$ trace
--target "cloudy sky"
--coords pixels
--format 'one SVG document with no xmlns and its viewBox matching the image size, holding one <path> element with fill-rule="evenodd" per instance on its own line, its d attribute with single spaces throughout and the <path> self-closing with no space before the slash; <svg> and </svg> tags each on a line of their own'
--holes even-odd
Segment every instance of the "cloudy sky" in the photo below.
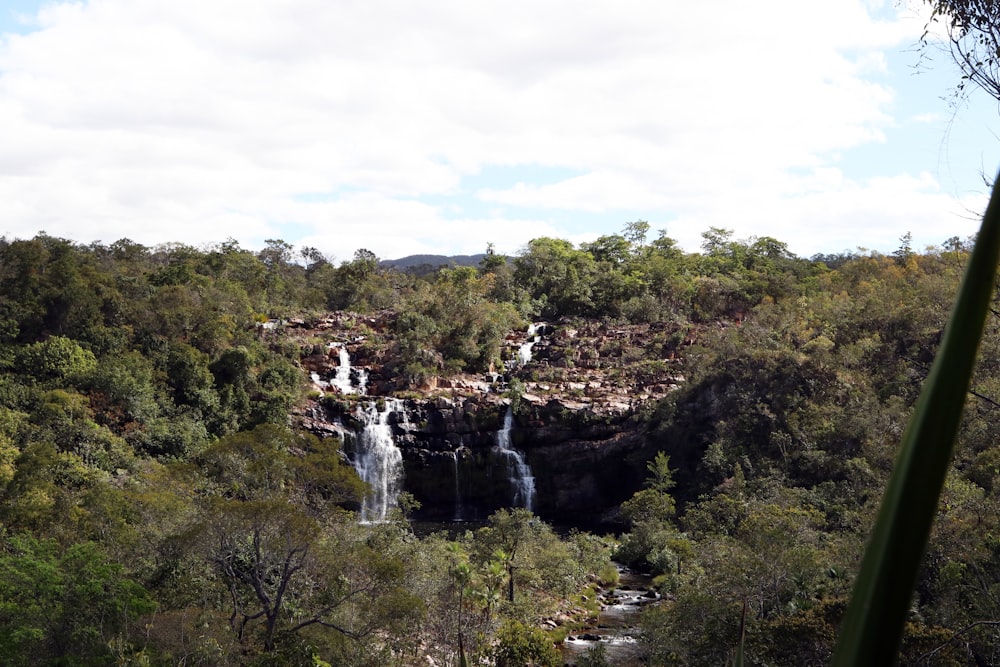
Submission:
<svg viewBox="0 0 1000 667">
<path fill-rule="evenodd" d="M 915 48 L 925 23 L 914 6 L 878 0 L 681 2 L 677 0 L 472 0 L 84 0 L 0 0 L 0 236 L 29 239 L 40 231 L 85 243 L 129 238 L 148 245 L 174 241 L 200 246 L 232 238 L 254 250 L 270 237 L 317 248 L 341 262 L 363 246 L 388 259 L 416 253 L 476 253 L 492 242 L 500 252 L 515 253 L 531 238 L 550 235 L 578 243 L 620 231 L 625 222 L 642 219 L 694 251 L 709 226 L 733 229 L 737 238 L 772 235 L 802 256 L 862 247 L 890 253 L 909 230 L 917 248 L 974 232 L 986 198 L 982 177 L 1000 167 L 999 109 L 982 94 L 957 107 L 950 94 L 958 74 L 946 55 L 922 54 Z"/>
</svg>

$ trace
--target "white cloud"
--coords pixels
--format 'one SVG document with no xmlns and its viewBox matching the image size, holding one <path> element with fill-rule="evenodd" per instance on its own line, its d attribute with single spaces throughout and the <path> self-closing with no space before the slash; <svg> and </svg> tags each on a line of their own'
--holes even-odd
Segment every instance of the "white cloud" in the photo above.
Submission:
<svg viewBox="0 0 1000 667">
<path fill-rule="evenodd" d="M 915 123 L 927 124 L 932 123 L 937 123 L 943 120 L 942 114 L 933 112 L 926 112 L 917 114 L 911 117 L 910 120 Z"/>
<path fill-rule="evenodd" d="M 501 218 L 467 219 L 451 219 L 444 217 L 437 208 L 418 202 L 384 198 L 369 194 L 362 194 L 323 204 L 305 205 L 298 211 L 286 211 L 312 228 L 312 232 L 301 240 L 301 244 L 320 248 L 336 257 L 338 261 L 349 260 L 357 248 L 377 249 L 375 253 L 384 258 L 396 258 L 411 254 L 441 254 L 441 248 L 447 248 L 450 254 L 473 254 L 485 252 L 487 242 L 494 243 L 498 252 L 514 255 L 527 240 L 540 236 L 555 235 L 556 229 L 542 220 Z"/>
<path fill-rule="evenodd" d="M 923 26 L 911 18 L 874 20 L 862 0 L 823 4 L 778 0 L 765 7 L 736 2 L 684 3 L 635 0 L 611 3 L 497 1 L 417 3 L 383 0 L 355 3 L 314 0 L 170 0 L 92 0 L 44 6 L 37 18 L 41 30 L 0 41 L 0 231 L 23 238 L 41 230 L 86 242 L 127 236 L 141 242 L 204 243 L 234 237 L 252 248 L 271 236 L 317 247 L 346 260 L 360 246 L 387 257 L 419 252 L 480 252 L 488 240 L 509 252 L 536 235 L 568 235 L 550 213 L 648 210 L 651 222 L 663 217 L 671 233 L 697 248 L 697 235 L 710 225 L 734 227 L 741 236 L 770 234 L 800 246 L 838 248 L 847 228 L 853 245 L 876 245 L 882 228 L 895 230 L 902 209 L 919 221 L 954 209 L 955 199 L 935 190 L 924 175 L 886 174 L 887 181 L 862 181 L 835 172 L 835 154 L 886 138 L 894 92 L 885 80 L 885 51 L 913 43 Z M 478 190 L 483 215 L 470 210 L 464 178 L 492 165 L 543 165 L 569 168 L 580 174 L 556 184 L 499 184 Z M 574 237 L 619 231 L 614 227 L 572 232 Z M 919 204 L 893 202 L 901 190 Z"/>
<path fill-rule="evenodd" d="M 959 200 L 941 192 L 936 180 L 929 173 L 874 178 L 861 182 L 848 180 L 835 170 L 827 170 L 802 180 L 812 186 L 785 197 L 769 192 L 741 192 L 741 196 L 717 201 L 714 206 L 688 212 L 670 226 L 670 234 L 691 248 L 700 241 L 700 232 L 711 226 L 734 227 L 725 220 L 741 220 L 740 230 L 753 230 L 751 235 L 772 237 L 789 242 L 790 249 L 801 256 L 863 248 L 887 251 L 899 246 L 899 238 L 908 232 L 912 233 L 914 247 L 938 246 L 954 235 L 965 239 L 976 229 L 976 212 L 984 210 L 986 199 L 984 195 L 971 195 Z"/>
</svg>

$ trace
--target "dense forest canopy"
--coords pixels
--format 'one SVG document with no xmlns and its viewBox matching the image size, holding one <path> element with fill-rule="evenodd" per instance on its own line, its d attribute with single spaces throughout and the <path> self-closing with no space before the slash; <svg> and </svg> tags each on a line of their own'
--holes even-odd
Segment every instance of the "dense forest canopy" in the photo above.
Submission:
<svg viewBox="0 0 1000 667">
<path fill-rule="evenodd" d="M 608 555 L 653 572 L 664 599 L 643 615 L 650 664 L 724 664 L 733 653 L 743 604 L 748 608 L 747 651 L 752 664 L 824 665 L 903 425 L 936 350 L 967 256 L 968 244 L 954 237 L 933 248 L 913 249 L 905 236 L 890 255 L 863 251 L 799 259 L 773 237 L 737 239 L 725 228 L 705 231 L 701 253 L 685 253 L 664 233 L 650 239 L 648 223 L 638 221 L 587 244 L 537 237 L 513 258 L 487 252 L 478 265 L 404 272 L 386 268 L 367 250 L 336 266 L 319 251 L 273 240 L 254 252 L 231 240 L 205 249 L 178 244 L 149 248 L 127 240 L 82 245 L 43 234 L 28 240 L 0 239 L 0 524 L 0 660 L 3 664 L 324 665 L 449 664 L 555 664 L 552 640 L 538 625 L 555 610 L 581 604 L 586 586 L 615 580 Z M 340 442 L 293 430 L 289 416 L 309 394 L 300 341 L 265 329 L 276 321 L 308 320 L 330 311 L 393 315 L 386 365 L 413 389 L 430 377 L 504 369 L 505 336 L 541 318 L 559 327 L 586 320 L 651 325 L 656 334 L 635 354 L 655 375 L 665 359 L 681 360 L 685 381 L 665 399 L 640 407 L 645 437 L 660 452 L 649 463 L 649 482 L 621 507 L 622 533 L 614 539 L 576 532 L 561 536 L 524 509 L 503 510 L 465 535 L 416 538 L 402 516 L 385 524 L 359 525 L 356 510 L 365 487 L 341 455 Z M 908 664 L 1000 664 L 1000 449 L 995 440 L 1000 404 L 1000 328 L 991 320 L 954 465 L 913 605 L 901 659 Z"/>
</svg>

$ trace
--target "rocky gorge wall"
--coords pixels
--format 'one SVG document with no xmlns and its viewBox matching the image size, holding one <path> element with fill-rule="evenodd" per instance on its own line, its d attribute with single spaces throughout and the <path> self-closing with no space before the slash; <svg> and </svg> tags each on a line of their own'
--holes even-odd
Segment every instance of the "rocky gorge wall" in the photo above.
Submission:
<svg viewBox="0 0 1000 667">
<path fill-rule="evenodd" d="M 646 463 L 656 452 L 645 437 L 643 425 L 632 413 L 598 417 L 592 413 L 576 413 L 555 399 L 541 406 L 522 403 L 510 431 L 511 445 L 522 453 L 534 478 L 533 511 L 548 520 L 584 525 L 613 523 L 618 505 L 640 487 L 646 475 Z M 404 415 L 394 411 L 387 420 L 403 458 L 403 488 L 422 505 L 415 518 L 434 521 L 483 520 L 498 508 L 524 504 L 516 502 L 516 487 L 507 458 L 498 451 L 498 435 L 508 406 L 505 401 L 466 398 L 454 401 L 440 397 L 426 400 L 410 399 L 402 401 Z M 349 402 L 329 407 L 318 405 L 306 423 L 311 430 L 323 436 L 344 438 L 346 452 L 353 456 L 363 426 L 354 415 Z"/>
<path fill-rule="evenodd" d="M 656 401 L 683 379 L 669 365 L 633 351 L 655 346 L 656 331 L 606 330 L 581 331 L 580 326 L 547 325 L 546 334 L 536 340 L 528 339 L 529 332 L 512 332 L 508 340 L 510 367 L 488 377 L 458 376 L 436 378 L 417 391 L 400 391 L 393 378 L 384 374 L 369 321 L 369 335 L 363 337 L 340 325 L 318 330 L 329 342 L 304 349 L 303 364 L 317 385 L 317 392 L 297 417 L 300 425 L 323 437 L 342 438 L 348 457 L 355 457 L 365 425 L 361 406 L 373 404 L 381 411 L 402 459 L 402 488 L 421 504 L 413 518 L 438 521 L 483 520 L 498 508 L 526 504 L 523 489 L 519 492 L 510 454 L 501 451 L 499 436 L 508 409 L 513 417 L 507 435 L 510 445 L 531 471 L 534 492 L 529 507 L 548 521 L 588 526 L 614 524 L 619 504 L 640 488 L 647 474 L 646 462 L 655 455 L 656 446 L 647 438 L 643 407 Z M 324 379 L 336 376 L 343 347 L 355 361 L 355 386 L 364 385 L 368 394 L 359 395 L 344 387 L 332 388 Z M 631 350 L 635 359 L 631 369 L 620 359 Z M 525 341 L 532 343 L 530 360 L 524 360 Z"/>
</svg>

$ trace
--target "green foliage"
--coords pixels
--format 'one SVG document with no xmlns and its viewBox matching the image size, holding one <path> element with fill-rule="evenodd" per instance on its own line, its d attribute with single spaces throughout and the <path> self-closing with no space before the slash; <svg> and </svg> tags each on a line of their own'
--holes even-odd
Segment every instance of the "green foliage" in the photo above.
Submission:
<svg viewBox="0 0 1000 667">
<path fill-rule="evenodd" d="M 516 594 L 523 587 L 554 588 L 563 593 L 573 589 L 577 574 L 572 562 L 572 557 L 550 527 L 524 508 L 515 508 L 510 510 L 502 509 L 490 516 L 486 526 L 478 531 L 475 546 L 477 562 L 483 563 L 494 561 L 501 564 L 506 572 L 506 598 L 508 603 L 514 603 Z"/>
<path fill-rule="evenodd" d="M 100 393 L 100 399 L 95 394 L 95 404 L 99 399 L 100 414 L 98 415 L 102 422 L 123 427 L 131 423 L 146 423 L 160 415 L 161 407 L 157 401 L 153 367 L 148 359 L 135 350 L 124 354 L 117 354 L 102 358 L 96 369 L 90 375 L 88 386 L 94 393 Z"/>
<path fill-rule="evenodd" d="M 606 648 L 603 644 L 599 643 L 597 645 L 589 649 L 586 654 L 579 658 L 576 663 L 577 667 L 612 667 L 612 663 L 608 660 Z"/>
<path fill-rule="evenodd" d="M 173 417 L 153 418 L 146 421 L 142 427 L 129 433 L 128 438 L 133 447 L 138 451 L 152 457 L 168 460 L 187 460 L 198 453 L 209 440 L 209 433 L 205 423 L 188 412 L 183 412 Z"/>
<path fill-rule="evenodd" d="M 408 298 L 409 308 L 397 318 L 394 327 L 401 357 L 408 364 L 401 370 L 414 385 L 432 375 L 456 370 L 483 371 L 502 366 L 501 346 L 507 333 L 522 322 L 515 308 L 510 303 L 496 303 L 489 298 L 496 277 L 490 273 L 480 276 L 471 266 L 452 269 L 442 269 L 433 284 L 426 284 Z"/>
<path fill-rule="evenodd" d="M 576 250 L 567 241 L 549 238 L 531 240 L 526 253 L 514 259 L 516 281 L 525 286 L 537 306 L 537 311 L 541 316 L 551 318 L 563 315 L 587 315 L 593 312 L 592 292 L 596 266 L 593 256 L 585 250 Z"/>
<path fill-rule="evenodd" d="M 31 375 L 40 380 L 58 383 L 77 384 L 83 382 L 95 370 L 97 363 L 95 356 L 71 339 L 60 336 L 54 336 L 46 340 L 23 347 L 16 361 L 16 366 L 22 374 Z"/>
<path fill-rule="evenodd" d="M 396 297 L 390 275 L 378 267 L 378 259 L 372 252 L 365 249 L 360 249 L 355 253 L 353 261 L 343 263 L 339 268 L 331 272 L 331 279 L 325 289 L 327 297 L 326 305 L 333 309 L 349 309 L 361 312 L 367 312 L 392 306 Z"/>
<path fill-rule="evenodd" d="M 405 563 L 396 552 L 398 542 L 381 541 L 350 518 L 334 514 L 321 524 L 294 505 L 281 499 L 258 500 L 216 500 L 208 504 L 193 532 L 186 535 L 194 554 L 210 566 L 216 578 L 213 583 L 227 592 L 229 627 L 247 652 L 281 655 L 293 654 L 304 641 L 331 653 L 343 650 L 343 640 L 362 641 L 377 631 L 399 631 L 421 615 L 421 602 L 407 591 Z"/>
<path fill-rule="evenodd" d="M 826 664 L 867 528 L 890 470 L 905 418 L 934 357 L 969 246 L 957 239 L 919 253 L 905 244 L 890 257 L 864 251 L 801 260 L 772 237 L 737 239 L 727 229 L 708 230 L 701 253 L 687 254 L 662 232 L 650 241 L 648 223 L 637 221 L 580 247 L 558 239 L 536 239 L 511 258 L 490 254 L 478 269 L 452 267 L 416 276 L 383 269 L 367 250 L 336 266 L 316 249 L 302 249 L 300 266 L 290 245 L 277 238 L 255 253 L 230 240 L 206 250 L 175 244 L 149 249 L 129 241 L 81 246 L 43 235 L 27 241 L 0 241 L 0 521 L 38 543 L 23 553 L 52 553 L 57 566 L 71 544 L 100 544 L 95 563 L 120 563 L 120 581 L 140 581 L 160 607 L 144 621 L 144 648 L 134 645 L 126 623 L 109 635 L 92 663 L 413 665 L 429 655 L 439 664 L 484 662 L 502 626 L 513 648 L 530 644 L 531 627 L 560 610 L 593 579 L 615 580 L 607 541 L 584 533 L 561 536 L 524 510 L 502 510 L 481 530 L 447 538 L 415 538 L 401 523 L 361 527 L 342 509 L 355 507 L 364 487 L 341 454 L 337 437 L 321 441 L 287 429 L 288 417 L 303 393 L 306 361 L 324 342 L 256 325 L 272 317 L 309 317 L 331 307 L 369 312 L 358 353 L 415 387 L 457 372 L 502 371 L 509 335 L 540 315 L 600 318 L 566 325 L 613 334 L 512 377 L 508 396 L 515 406 L 541 382 L 553 389 L 593 367 L 611 384 L 630 382 L 618 364 L 633 364 L 636 384 L 646 387 L 680 386 L 656 406 L 640 405 L 627 418 L 644 437 L 649 479 L 620 509 L 626 527 L 615 556 L 652 572 L 664 598 L 646 613 L 644 638 L 654 664 L 723 664 L 733 658 L 744 600 L 748 609 L 744 647 L 747 664 Z M 973 386 L 980 398 L 965 416 L 903 639 L 903 660 L 991 664 L 1000 629 L 982 621 L 999 618 L 1000 449 L 995 445 L 1000 389 L 1000 319 L 990 320 Z M 565 411 L 566 428 L 603 432 L 614 426 L 603 416 Z M 280 606 L 273 605 L 283 555 L 302 567 L 289 575 Z M 617 330 L 648 332 L 649 339 L 618 340 Z M 79 622 L 92 630 L 110 627 L 84 615 Z M 253 555 L 254 536 L 266 550 Z"/>
<path fill-rule="evenodd" d="M 500 628 L 497 634 L 497 644 L 492 653 L 497 667 L 554 667 L 559 664 L 559 655 L 552 644 L 540 629 L 527 626 L 517 621 L 507 621 Z"/>
<path fill-rule="evenodd" d="M 834 657 L 834 665 L 885 664 L 896 659 L 918 572 L 947 472 L 967 392 L 972 378 L 976 355 L 995 286 L 995 277 L 1000 256 L 1000 191 L 995 188 L 970 260 L 968 269 L 939 353 L 911 418 L 864 557 Z"/>
<path fill-rule="evenodd" d="M 960 243 L 923 254 L 848 256 L 824 267 L 808 268 L 772 239 L 735 242 L 726 230 L 711 230 L 694 281 L 707 291 L 693 293 L 692 317 L 734 317 L 738 326 L 722 326 L 698 333 L 698 344 L 685 354 L 686 385 L 666 398 L 652 416 L 649 444 L 670 457 L 675 508 L 647 487 L 622 506 L 631 529 L 622 537 L 618 557 L 653 568 L 657 584 L 673 598 L 647 614 L 645 637 L 654 661 L 669 664 L 719 664 L 732 659 L 742 602 L 749 603 L 745 649 L 748 664 L 828 664 L 854 567 L 877 500 L 888 477 L 905 418 L 934 357 L 965 256 Z M 962 421 L 957 463 L 945 485 L 943 504 L 937 507 L 938 526 L 916 577 L 917 597 L 905 596 L 910 623 L 902 628 L 904 660 L 990 661 L 988 645 L 997 639 L 992 620 L 1000 610 L 985 602 L 995 587 L 988 572 L 994 557 L 983 536 L 994 529 L 996 466 L 991 432 L 995 428 L 996 322 L 991 320 L 973 387 L 981 400 Z M 960 400 L 965 390 L 955 389 L 949 395 Z M 946 463 L 925 469 L 949 470 Z"/>
<path fill-rule="evenodd" d="M 3 513 L 4 525 L 12 527 L 39 530 L 51 523 L 57 508 L 57 504 L 66 494 L 57 483 L 56 475 L 59 463 L 59 456 L 52 443 L 34 442 L 26 446 L 14 462 L 14 472 L 4 491 L 3 498 Z"/>
<path fill-rule="evenodd" d="M 29 535 L 3 534 L 0 538 L 0 623 L 4 628 L 0 641 L 0 660 L 6 665 L 57 664 L 66 665 L 111 664 L 110 644 L 115 641 L 128 644 L 128 624 L 133 620 L 154 610 L 155 604 L 141 586 L 123 575 L 122 567 L 109 562 L 96 544 L 87 542 L 72 545 L 63 549 L 53 540 L 39 540 Z"/>
<path fill-rule="evenodd" d="M 219 495 L 242 500 L 257 500 L 277 496 L 294 497 L 319 509 L 325 504 L 357 503 L 364 495 L 364 485 L 350 466 L 345 463 L 337 448 L 309 434 L 292 432 L 287 427 L 263 424 L 250 431 L 239 432 L 222 438 L 203 452 L 197 459 Z"/>
<path fill-rule="evenodd" d="M 218 397 L 213 388 L 214 379 L 209 369 L 209 356 L 188 344 L 178 342 L 170 345 L 166 360 L 166 368 L 167 380 L 172 390 L 174 403 L 179 406 L 188 406 L 201 411 L 205 416 L 216 412 L 218 407 Z"/>
</svg>

